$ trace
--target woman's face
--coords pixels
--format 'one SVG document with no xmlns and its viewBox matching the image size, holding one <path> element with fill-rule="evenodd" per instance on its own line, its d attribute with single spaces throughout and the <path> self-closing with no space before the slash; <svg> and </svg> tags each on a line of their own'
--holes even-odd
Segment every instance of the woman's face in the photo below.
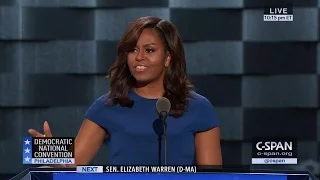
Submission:
<svg viewBox="0 0 320 180">
<path fill-rule="evenodd" d="M 145 28 L 141 34 L 137 42 L 136 46 L 128 55 L 128 66 L 130 71 L 132 75 L 136 80 L 137 84 L 147 84 L 155 82 L 163 83 L 163 79 L 165 74 L 165 70 L 168 66 L 170 62 L 170 55 L 165 49 L 163 40 L 161 40 L 157 32 L 154 28 Z"/>
</svg>

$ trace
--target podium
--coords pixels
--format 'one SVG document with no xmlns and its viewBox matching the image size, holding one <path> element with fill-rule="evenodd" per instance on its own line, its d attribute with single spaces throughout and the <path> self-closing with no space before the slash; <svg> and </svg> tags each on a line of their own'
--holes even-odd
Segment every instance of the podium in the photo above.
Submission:
<svg viewBox="0 0 320 180">
<path fill-rule="evenodd" d="M 74 179 L 79 180 L 102 180 L 106 179 L 111 180 L 152 180 L 163 180 L 168 179 L 172 180 L 176 179 L 193 180 L 199 179 L 204 180 L 320 180 L 310 173 L 306 171 L 280 171 L 251 170 L 247 172 L 235 172 L 237 171 L 229 172 L 215 172 L 193 173 L 77 173 L 75 168 L 62 169 L 54 168 L 29 168 L 19 174 L 10 180 L 70 180 Z"/>
</svg>

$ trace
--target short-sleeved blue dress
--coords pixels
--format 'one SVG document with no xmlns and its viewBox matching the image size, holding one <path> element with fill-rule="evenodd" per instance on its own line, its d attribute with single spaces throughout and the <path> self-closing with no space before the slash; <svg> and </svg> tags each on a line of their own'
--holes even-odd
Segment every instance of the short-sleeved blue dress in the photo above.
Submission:
<svg viewBox="0 0 320 180">
<path fill-rule="evenodd" d="M 157 165 L 165 163 L 163 153 L 164 148 L 162 135 L 163 133 L 163 127 L 158 117 L 156 109 L 156 103 L 157 99 L 147 99 L 138 95 L 133 91 L 129 91 L 129 98 L 134 101 L 133 107 L 129 108 L 118 105 L 110 106 L 106 106 L 107 95 L 103 95 L 94 102 L 85 114 L 85 118 L 90 120 L 109 131 L 107 141 L 109 149 L 109 165 Z M 195 149 L 194 137 L 197 132 L 205 131 L 217 127 L 219 123 L 217 116 L 212 105 L 209 100 L 193 91 L 192 94 L 193 98 L 190 98 L 187 111 L 180 117 L 176 118 L 169 116 L 167 120 L 167 165 L 191 165 L 194 163 Z"/>
</svg>

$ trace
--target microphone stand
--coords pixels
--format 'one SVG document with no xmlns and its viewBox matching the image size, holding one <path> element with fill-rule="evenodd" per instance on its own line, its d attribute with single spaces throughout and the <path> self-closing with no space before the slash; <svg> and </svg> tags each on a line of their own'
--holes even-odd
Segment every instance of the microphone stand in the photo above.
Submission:
<svg viewBox="0 0 320 180">
<path fill-rule="evenodd" d="M 168 113 L 164 111 L 163 110 L 160 114 L 160 118 L 162 122 L 163 126 L 164 134 L 163 132 L 164 148 L 164 165 L 167 165 L 167 141 L 166 143 L 167 139 L 167 125 L 166 121 L 167 115 Z"/>
</svg>

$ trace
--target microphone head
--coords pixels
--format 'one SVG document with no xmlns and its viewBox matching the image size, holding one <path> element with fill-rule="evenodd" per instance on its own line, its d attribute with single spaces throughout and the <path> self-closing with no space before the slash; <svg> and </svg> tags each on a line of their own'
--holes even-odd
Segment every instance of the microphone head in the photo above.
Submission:
<svg viewBox="0 0 320 180">
<path fill-rule="evenodd" d="M 158 99 L 156 103 L 156 108 L 158 112 L 159 113 L 160 113 L 164 112 L 169 113 L 170 109 L 171 109 L 171 105 L 170 101 L 166 98 L 164 97 L 162 97 Z"/>
</svg>

